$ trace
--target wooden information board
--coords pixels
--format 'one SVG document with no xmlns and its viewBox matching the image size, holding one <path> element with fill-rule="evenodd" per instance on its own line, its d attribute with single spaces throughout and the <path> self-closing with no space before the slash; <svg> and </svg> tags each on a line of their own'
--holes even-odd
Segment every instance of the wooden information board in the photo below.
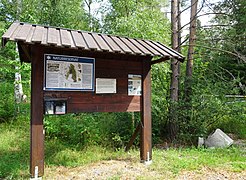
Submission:
<svg viewBox="0 0 246 180">
<path fill-rule="evenodd" d="M 31 24 L 19 22 L 14 22 L 4 34 L 2 37 L 2 47 L 10 40 L 17 42 L 21 62 L 31 63 L 31 133 L 30 156 L 30 173 L 32 178 L 42 177 L 44 173 L 44 131 L 43 118 L 45 114 L 60 114 L 86 112 L 141 112 L 141 125 L 136 130 L 136 132 L 140 131 L 140 158 L 142 162 L 149 163 L 152 159 L 151 101 L 151 65 L 174 58 L 180 61 L 184 60 L 183 56 L 159 42 L 109 35 L 45 26 Z M 151 61 L 153 57 L 159 57 L 159 59 Z"/>
</svg>

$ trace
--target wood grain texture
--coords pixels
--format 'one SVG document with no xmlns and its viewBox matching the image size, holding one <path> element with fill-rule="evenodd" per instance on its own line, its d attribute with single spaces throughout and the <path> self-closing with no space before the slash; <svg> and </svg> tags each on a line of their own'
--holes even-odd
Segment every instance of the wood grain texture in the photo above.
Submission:
<svg viewBox="0 0 246 180">
<path fill-rule="evenodd" d="M 144 41 L 139 39 L 135 39 L 135 40 L 150 51 L 156 56 L 161 56 L 160 52 L 159 52 L 155 49 L 149 45 Z"/>
<path fill-rule="evenodd" d="M 37 26 L 34 31 L 33 37 L 32 38 L 32 42 L 37 43 L 41 43 L 42 41 L 42 40 L 43 35 L 44 27 Z"/>
<path fill-rule="evenodd" d="M 143 54 L 143 52 L 129 41 L 128 38 L 120 38 L 121 41 L 125 43 L 125 45 L 126 45 L 136 54 Z"/>
<path fill-rule="evenodd" d="M 44 144 L 43 123 L 43 66 L 39 66 L 41 65 L 39 64 L 43 62 L 43 56 L 42 47 L 41 49 L 39 46 L 32 49 L 32 63 L 31 80 L 32 78 L 31 85 L 31 134 L 30 155 L 30 171 L 31 177 L 35 177 L 35 167 L 38 167 L 38 174 L 39 176 L 43 176 L 44 172 Z"/>
<path fill-rule="evenodd" d="M 112 52 L 111 48 L 110 48 L 101 36 L 102 35 L 95 34 L 97 33 L 92 33 L 92 35 L 95 40 L 98 44 L 100 48 L 104 51 L 108 51 Z"/>
<path fill-rule="evenodd" d="M 56 30 L 58 29 L 52 28 L 48 28 L 48 32 L 47 36 L 48 38 L 47 43 L 53 45 L 57 46 L 61 46 L 60 31 Z"/>
<path fill-rule="evenodd" d="M 88 49 L 87 45 L 86 44 L 84 39 L 83 38 L 81 33 L 76 31 L 72 31 L 71 33 L 73 37 L 74 42 L 76 47 L 84 49 Z"/>
<path fill-rule="evenodd" d="M 93 52 L 110 52 L 116 54 L 131 54 L 135 56 L 149 56 L 154 57 L 154 56 L 174 58 L 178 59 L 179 61 L 183 61 L 184 57 L 180 54 L 171 49 L 159 42 L 150 41 L 130 38 L 111 35 L 101 34 L 92 32 L 88 32 L 63 28 L 30 24 L 26 23 L 14 22 L 7 31 L 2 37 L 2 46 L 4 46 L 8 40 L 17 41 L 17 42 L 22 41 L 30 46 L 33 44 L 41 44 L 52 47 L 52 46 L 73 49 L 87 50 Z"/>
<path fill-rule="evenodd" d="M 60 30 L 61 38 L 61 44 L 66 47 L 70 47 L 74 46 L 73 43 L 72 39 L 71 38 L 70 32 L 66 30 L 62 29 Z"/>
<path fill-rule="evenodd" d="M 116 79 L 117 85 L 116 94 L 95 94 L 95 92 L 87 92 L 71 91 L 73 92 L 65 91 L 61 92 L 57 91 L 45 91 L 44 94 L 45 98 L 64 98 L 68 99 L 67 103 L 68 113 L 77 112 L 125 112 L 125 111 L 129 112 L 140 111 L 140 96 L 128 96 L 128 74 L 142 74 L 142 61 L 135 61 L 113 60 L 96 58 L 95 63 L 96 61 L 95 70 L 96 71 L 95 76 L 97 78 L 111 78 Z"/>
<path fill-rule="evenodd" d="M 10 39 L 11 38 L 13 34 L 19 26 L 19 24 L 18 23 L 15 23 L 11 24 L 11 25 L 7 31 L 6 31 L 2 37 L 3 38 Z"/>
<path fill-rule="evenodd" d="M 93 38 L 91 34 L 82 32 L 82 34 L 85 40 L 87 45 L 88 45 L 88 48 L 92 50 L 96 50 L 100 51 L 101 50 L 98 46 L 94 39 Z"/>
<path fill-rule="evenodd" d="M 129 38 L 128 40 L 137 47 L 138 47 L 138 49 L 142 50 L 140 51 L 147 55 L 152 55 L 152 52 L 145 48 L 142 44 L 138 43 L 135 39 L 131 39 Z"/>
<path fill-rule="evenodd" d="M 26 41 L 27 37 L 28 36 L 30 32 L 29 33 L 30 29 L 31 31 L 32 25 L 28 24 L 23 24 L 25 25 L 21 26 L 21 28 L 16 35 L 15 39 L 17 40 Z"/>
<path fill-rule="evenodd" d="M 101 35 L 104 40 L 111 48 L 114 52 L 124 53 L 124 50 L 123 52 L 119 45 L 116 44 L 112 39 L 112 38 L 106 35 Z"/>
<path fill-rule="evenodd" d="M 151 110 L 151 65 L 150 61 L 143 61 L 143 65 L 142 88 L 142 93 L 143 91 L 141 102 L 141 117 L 142 127 L 140 137 L 140 157 L 142 162 L 144 162 L 148 161 L 152 159 L 152 129 Z"/>
<path fill-rule="evenodd" d="M 121 41 L 119 37 L 111 36 L 113 37 L 111 37 L 114 42 L 118 44 L 119 48 L 120 46 L 122 50 L 126 53 L 134 54 L 134 53 L 126 44 Z"/>
<path fill-rule="evenodd" d="M 151 47 L 161 53 L 162 56 L 166 56 L 170 57 L 170 55 L 165 51 L 157 45 L 156 44 L 151 42 L 152 41 L 142 40 L 149 45 Z"/>
</svg>

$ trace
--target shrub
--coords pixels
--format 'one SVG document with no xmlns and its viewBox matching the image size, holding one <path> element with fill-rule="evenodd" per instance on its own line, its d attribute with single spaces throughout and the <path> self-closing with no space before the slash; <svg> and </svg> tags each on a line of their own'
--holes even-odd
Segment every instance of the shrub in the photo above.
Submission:
<svg viewBox="0 0 246 180">
<path fill-rule="evenodd" d="M 5 122 L 9 120 L 13 117 L 14 117 L 15 113 L 15 109 L 14 92 L 14 85 L 12 83 L 6 82 L 0 82 L 0 123 Z"/>
</svg>

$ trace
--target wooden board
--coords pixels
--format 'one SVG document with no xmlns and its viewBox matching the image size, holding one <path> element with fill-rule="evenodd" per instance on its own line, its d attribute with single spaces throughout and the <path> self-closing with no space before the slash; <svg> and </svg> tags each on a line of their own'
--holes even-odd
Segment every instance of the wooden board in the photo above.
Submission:
<svg viewBox="0 0 246 180">
<path fill-rule="evenodd" d="M 143 93 L 141 101 L 141 120 L 142 126 L 140 136 L 140 157 L 142 162 L 144 162 L 148 163 L 152 158 L 152 130 L 151 111 L 151 63 L 147 61 L 143 61 L 143 71 L 142 82 L 143 80 L 142 87 Z"/>
<path fill-rule="evenodd" d="M 67 99 L 67 113 L 90 112 L 140 112 L 140 96 L 128 96 L 128 74 L 134 74 L 141 75 L 142 71 L 142 61 L 132 60 L 134 61 L 113 59 L 95 58 L 95 78 L 107 78 L 116 79 L 116 94 L 97 94 L 94 92 L 69 91 L 44 91 L 44 98 L 63 98 Z"/>
<path fill-rule="evenodd" d="M 43 53 L 41 48 L 35 48 L 32 52 L 32 59 L 31 90 L 31 135 L 30 156 L 30 171 L 31 177 L 35 177 L 35 169 L 37 169 L 38 176 L 43 176 L 44 172 L 44 143 L 43 122 L 43 66 L 39 64 L 43 64 Z"/>
</svg>

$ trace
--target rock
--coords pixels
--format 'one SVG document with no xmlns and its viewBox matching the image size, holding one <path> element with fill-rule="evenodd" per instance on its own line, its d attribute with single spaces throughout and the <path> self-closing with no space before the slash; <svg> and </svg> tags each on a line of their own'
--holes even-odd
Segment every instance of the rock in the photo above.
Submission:
<svg viewBox="0 0 246 180">
<path fill-rule="evenodd" d="M 205 141 L 205 146 L 212 148 L 213 147 L 220 147 L 218 148 L 228 147 L 233 144 L 233 140 L 221 130 L 220 129 L 216 129 L 214 133 L 208 136 L 208 137 Z"/>
</svg>

